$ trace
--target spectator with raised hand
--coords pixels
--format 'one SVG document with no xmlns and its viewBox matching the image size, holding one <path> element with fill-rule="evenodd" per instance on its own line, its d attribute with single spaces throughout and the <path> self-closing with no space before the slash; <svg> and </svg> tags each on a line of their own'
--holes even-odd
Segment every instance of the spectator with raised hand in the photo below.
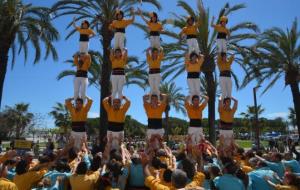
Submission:
<svg viewBox="0 0 300 190">
<path fill-rule="evenodd" d="M 267 164 L 268 167 L 276 173 L 277 173 L 280 178 L 283 178 L 285 170 L 284 166 L 282 162 L 282 156 L 281 154 L 277 152 L 273 152 L 271 155 L 271 157 L 270 161 L 267 160 L 257 155 L 256 156 L 257 158 Z"/>
<path fill-rule="evenodd" d="M 4 164 L 0 164 L 0 189 L 3 190 L 18 190 L 18 189 L 15 183 L 14 183 L 7 179 L 7 166 Z"/>
<path fill-rule="evenodd" d="M 279 184 L 276 184 L 270 180 L 267 176 L 265 177 L 264 178 L 270 186 L 276 190 L 299 190 L 300 188 L 300 178 L 295 175 L 296 174 L 288 173 L 289 172 L 285 173 L 283 181 L 283 185 Z"/>
</svg>

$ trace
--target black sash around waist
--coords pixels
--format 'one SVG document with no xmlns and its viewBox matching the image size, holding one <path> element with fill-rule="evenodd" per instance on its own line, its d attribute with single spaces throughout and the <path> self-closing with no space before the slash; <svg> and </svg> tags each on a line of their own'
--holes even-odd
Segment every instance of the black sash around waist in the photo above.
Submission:
<svg viewBox="0 0 300 190">
<path fill-rule="evenodd" d="M 196 38 L 198 37 L 195 35 L 187 35 L 187 39 L 191 39 Z"/>
<path fill-rule="evenodd" d="M 226 39 L 227 35 L 226 33 L 220 32 L 217 34 L 217 39 Z"/>
<path fill-rule="evenodd" d="M 149 70 L 149 74 L 156 74 L 161 72 L 159 68 L 154 68 Z"/>
<path fill-rule="evenodd" d="M 222 130 L 232 130 L 233 123 L 223 122 L 225 121 L 220 120 L 220 125 L 219 129 Z"/>
<path fill-rule="evenodd" d="M 187 74 L 187 78 L 199 78 L 200 76 L 200 72 L 188 72 Z"/>
<path fill-rule="evenodd" d="M 108 131 L 117 132 L 125 131 L 124 130 L 124 122 L 114 122 L 108 121 Z"/>
<path fill-rule="evenodd" d="M 202 127 L 202 124 L 201 119 L 190 119 L 189 126 L 192 127 Z"/>
<path fill-rule="evenodd" d="M 116 27 L 115 32 L 118 32 L 125 33 L 125 28 L 117 28 Z"/>
<path fill-rule="evenodd" d="M 162 129 L 162 119 L 160 118 L 149 118 L 148 121 L 148 129 Z"/>
<path fill-rule="evenodd" d="M 87 78 L 87 74 L 88 76 L 87 71 L 81 70 L 77 70 L 76 75 L 76 77 L 82 77 Z"/>
<path fill-rule="evenodd" d="M 159 31 L 150 31 L 150 36 L 160 36 L 160 35 Z"/>
<path fill-rule="evenodd" d="M 89 41 L 89 35 L 85 34 L 80 34 L 80 40 L 78 41 L 82 41 L 87 42 Z"/>
<path fill-rule="evenodd" d="M 124 68 L 115 68 L 114 70 L 113 68 L 112 75 L 125 75 L 125 73 Z"/>
<path fill-rule="evenodd" d="M 227 70 L 223 71 L 221 71 L 220 74 L 220 76 L 225 77 L 231 77 L 231 71 Z"/>
<path fill-rule="evenodd" d="M 73 122 L 71 123 L 72 129 L 72 131 L 77 132 L 85 132 L 86 131 L 85 124 L 86 126 L 86 122 L 84 121 L 75 121 L 77 122 Z"/>
</svg>

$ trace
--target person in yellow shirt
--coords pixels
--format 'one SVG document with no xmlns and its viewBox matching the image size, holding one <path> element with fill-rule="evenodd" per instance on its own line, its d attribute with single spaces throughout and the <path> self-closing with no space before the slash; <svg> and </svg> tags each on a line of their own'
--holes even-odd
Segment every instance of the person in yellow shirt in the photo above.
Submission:
<svg viewBox="0 0 300 190">
<path fill-rule="evenodd" d="M 205 101 L 200 102 L 200 100 L 199 96 L 195 95 L 191 97 L 191 104 L 190 101 L 190 96 L 187 96 L 185 100 L 185 108 L 188 114 L 189 119 L 190 119 L 188 131 L 188 135 L 190 136 L 192 144 L 194 145 L 199 144 L 202 139 L 204 139 L 202 124 L 201 122 L 202 118 L 202 113 L 208 102 L 208 98 L 209 99 L 207 96 L 203 96 L 204 100 Z"/>
<path fill-rule="evenodd" d="M 161 47 L 159 50 L 155 48 L 148 48 L 146 54 L 147 58 L 147 62 L 149 66 L 149 74 L 148 79 L 150 87 L 150 94 L 156 94 L 157 96 L 160 95 L 160 92 L 159 88 L 161 80 L 160 70 L 161 62 L 163 59 L 164 57 L 163 50 Z"/>
<path fill-rule="evenodd" d="M 125 31 L 126 27 L 134 22 L 135 18 L 135 15 L 133 7 L 131 10 L 132 17 L 133 18 L 128 20 L 124 19 L 124 12 L 120 10 L 116 10 L 116 20 L 115 20 L 110 24 L 109 28 L 110 30 L 114 30 L 114 49 L 120 48 L 119 49 L 123 50 L 125 46 L 124 47 L 125 39 Z"/>
<path fill-rule="evenodd" d="M 96 182 L 98 181 L 100 174 L 100 173 L 98 170 L 89 175 L 87 174 L 88 168 L 86 162 L 83 162 L 83 161 L 79 163 L 76 169 L 76 173 L 71 176 L 70 177 L 70 182 L 72 189 L 73 190 L 94 190 L 95 188 Z"/>
<path fill-rule="evenodd" d="M 7 171 L 8 173 L 7 166 L 5 164 L 1 164 L 3 165 L 0 165 L 0 189 L 3 190 L 18 190 L 17 186 L 14 183 L 7 179 Z"/>
<path fill-rule="evenodd" d="M 15 183 L 19 190 L 31 190 L 32 187 L 43 178 L 44 174 L 46 174 L 47 170 L 42 168 L 51 167 L 52 165 L 53 164 L 46 163 L 39 165 L 29 170 L 29 165 L 25 160 L 21 160 L 16 166 L 16 174 L 13 179 L 14 184 Z"/>
<path fill-rule="evenodd" d="M 80 45 L 79 52 L 82 53 L 88 53 L 89 47 L 89 39 L 94 36 L 95 36 L 95 32 L 90 28 L 90 23 L 86 20 L 85 20 L 81 23 L 81 27 L 76 26 L 75 20 L 77 19 L 74 16 L 73 21 L 73 25 L 77 32 L 78 31 L 80 33 L 80 37 L 79 42 L 80 40 Z"/>
<path fill-rule="evenodd" d="M 72 124 L 71 138 L 75 139 L 74 140 L 74 147 L 78 152 L 81 148 L 81 142 L 85 139 L 87 138 L 86 133 L 86 126 L 85 128 L 88 113 L 91 107 L 93 100 L 88 97 L 86 97 L 88 101 L 84 106 L 84 100 L 79 98 L 75 100 L 75 105 L 76 106 L 72 105 L 72 100 L 74 100 L 74 98 L 70 98 L 65 100 L 65 104 L 71 116 Z"/>
<path fill-rule="evenodd" d="M 74 57 L 74 65 L 75 65 L 77 69 L 75 78 L 74 83 L 74 99 L 80 98 L 85 99 L 86 97 L 86 91 L 88 84 L 88 70 L 91 65 L 91 56 L 87 53 L 81 53 L 79 54 L 75 54 Z"/>
<path fill-rule="evenodd" d="M 112 142 L 112 149 L 114 149 L 118 148 L 119 144 L 123 142 L 124 136 L 124 125 L 126 114 L 130 106 L 130 101 L 126 96 L 122 96 L 125 101 L 125 102 L 122 106 L 121 101 L 121 99 L 112 99 L 110 96 L 103 99 L 103 105 L 107 113 L 108 117 L 108 126 L 107 135 L 108 141 Z M 113 103 L 112 104 L 109 102 L 113 101 Z M 114 139 L 109 139 L 109 138 L 113 138 Z"/>
<path fill-rule="evenodd" d="M 204 59 L 204 57 L 203 55 L 199 55 L 193 52 L 194 53 L 188 54 L 186 54 L 185 61 L 185 66 L 187 73 L 187 81 L 189 88 L 190 96 L 194 96 L 195 95 L 199 96 L 200 94 L 200 77 L 201 67 L 203 63 Z"/>
<path fill-rule="evenodd" d="M 220 23 L 218 24 L 214 24 L 214 17 L 212 18 L 211 25 L 217 32 L 217 39 L 216 41 L 217 45 L 217 49 L 218 53 L 227 53 L 227 38 L 229 37 L 230 33 L 228 29 L 227 30 L 226 25 L 228 22 L 228 18 L 226 16 L 222 16 L 220 19 Z"/>
<path fill-rule="evenodd" d="M 188 53 L 190 54 L 193 52 L 197 53 L 199 56 L 200 52 L 200 51 L 197 39 L 198 29 L 198 28 L 201 24 L 199 20 L 196 24 L 195 22 L 195 18 L 193 16 L 189 16 L 187 19 L 187 24 L 182 30 L 179 35 L 182 39 L 185 35 L 186 36 L 188 48 Z"/>
<path fill-rule="evenodd" d="M 150 19 L 151 20 L 147 20 L 142 13 L 143 12 L 139 9 L 138 8 L 138 12 L 141 17 L 146 23 L 150 32 L 149 31 L 150 37 L 149 36 L 150 42 L 150 47 L 153 48 L 160 49 L 161 47 L 160 40 L 160 34 L 163 30 L 163 27 L 161 22 L 159 22 L 158 16 L 156 12 L 153 12 L 149 13 Z"/>
<path fill-rule="evenodd" d="M 122 99 L 123 97 L 123 92 L 122 94 L 123 87 L 125 83 L 125 67 L 127 63 L 127 51 L 125 48 L 122 52 L 122 50 L 118 48 L 118 49 L 113 50 L 113 48 L 110 52 L 110 58 L 112 65 L 111 83 L 112 85 L 112 99 Z"/>
<path fill-rule="evenodd" d="M 230 55 L 232 56 L 227 60 L 226 53 L 220 53 L 222 54 L 218 55 L 217 63 L 220 73 L 220 86 L 222 95 L 222 99 L 227 98 L 225 97 L 231 98 L 232 90 L 231 71 L 231 66 L 233 62 L 234 58 L 234 55 Z"/>
<path fill-rule="evenodd" d="M 158 96 L 153 94 L 154 95 L 144 95 L 143 98 L 144 108 L 146 112 L 148 119 L 147 138 L 148 140 L 152 138 L 152 136 L 156 136 L 157 135 L 161 138 L 162 138 L 164 134 L 164 130 L 162 127 L 162 115 L 166 108 L 166 100 L 167 96 L 165 94 L 161 94 L 162 98 L 162 101 L 159 100 Z M 150 98 L 150 103 L 149 101 Z"/>
<path fill-rule="evenodd" d="M 222 147 L 219 147 L 224 150 L 225 150 L 231 147 L 234 143 L 234 139 L 232 127 L 234 118 L 234 115 L 237 109 L 238 105 L 238 100 L 234 99 L 236 98 L 230 97 L 232 98 L 228 98 L 222 99 L 224 100 L 219 99 L 218 111 L 220 116 L 219 130 L 220 134 L 220 146 L 222 143 Z M 234 104 L 232 108 L 231 107 L 231 100 L 235 101 L 234 102 Z"/>
</svg>

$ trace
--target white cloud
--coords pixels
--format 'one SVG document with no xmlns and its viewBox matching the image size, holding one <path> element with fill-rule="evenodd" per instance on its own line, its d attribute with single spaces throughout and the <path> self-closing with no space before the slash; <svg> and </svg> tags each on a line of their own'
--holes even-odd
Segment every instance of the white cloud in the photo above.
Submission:
<svg viewBox="0 0 300 190">
<path fill-rule="evenodd" d="M 95 118 L 99 117 L 100 113 L 99 115 L 99 112 L 89 112 L 88 114 L 88 118 Z"/>
<path fill-rule="evenodd" d="M 286 118 L 288 117 L 288 113 L 286 112 L 273 112 L 275 113 L 270 113 L 265 115 L 265 117 L 269 118 L 270 119 L 279 118 L 277 117 Z"/>
</svg>

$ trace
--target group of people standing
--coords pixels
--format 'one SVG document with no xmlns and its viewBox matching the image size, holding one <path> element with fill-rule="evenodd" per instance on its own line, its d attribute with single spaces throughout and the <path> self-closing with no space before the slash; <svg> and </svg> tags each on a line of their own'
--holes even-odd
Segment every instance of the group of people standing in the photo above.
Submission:
<svg viewBox="0 0 300 190">
<path fill-rule="evenodd" d="M 114 32 L 114 40 L 113 47 L 110 51 L 110 60 L 112 65 L 111 82 L 111 95 L 104 99 L 102 103 L 108 115 L 108 125 L 107 140 L 112 143 L 114 149 L 119 147 L 124 138 L 124 125 L 126 113 L 130 106 L 130 101 L 127 97 L 123 95 L 123 87 L 125 83 L 125 70 L 128 59 L 128 52 L 125 46 L 125 36 L 126 28 L 135 21 L 135 11 L 131 9 L 132 18 L 125 20 L 123 11 L 116 10 L 115 18 L 108 28 Z M 146 52 L 146 59 L 149 67 L 148 80 L 150 88 L 150 92 L 143 97 L 144 108 L 148 118 L 147 139 L 155 149 L 160 147 L 159 145 L 163 138 L 164 132 L 162 125 L 162 114 L 164 113 L 167 103 L 167 95 L 160 92 L 161 72 L 161 63 L 164 58 L 164 51 L 161 45 L 161 40 L 160 35 L 163 31 L 163 25 L 159 20 L 157 13 L 153 12 L 149 13 L 149 20 L 144 16 L 142 11 L 138 8 L 138 13 L 148 26 L 150 46 Z M 202 112 L 210 99 L 200 91 L 200 81 L 201 67 L 205 59 L 200 50 L 197 37 L 198 33 L 198 29 L 202 24 L 190 15 L 186 21 L 186 25 L 179 34 L 182 39 L 186 39 L 188 49 L 185 58 L 185 66 L 187 74 L 187 82 L 189 89 L 189 94 L 185 101 L 185 106 L 190 120 L 189 125 L 187 143 L 193 147 L 204 142 L 208 146 L 210 146 L 204 137 L 201 120 L 202 120 Z M 77 27 L 74 20 L 73 26 L 80 34 L 80 45 L 79 52 L 74 55 L 74 63 L 77 67 L 76 76 L 74 82 L 74 97 L 66 100 L 66 105 L 71 114 L 72 120 L 72 131 L 71 135 L 75 140 L 75 144 L 79 149 L 80 139 L 86 138 L 85 127 L 88 112 L 92 104 L 92 100 L 86 95 L 86 89 L 88 82 L 88 70 L 91 65 L 91 57 L 88 52 L 89 43 L 89 39 L 95 35 L 93 31 L 89 26 L 89 22 L 85 20 L 81 23 L 81 27 Z M 214 17 L 211 24 L 217 33 L 216 43 L 217 45 L 217 62 L 220 72 L 220 85 L 222 93 L 219 102 L 220 124 L 219 123 L 220 139 L 220 146 L 224 153 L 232 149 L 234 144 L 232 126 L 235 111 L 237 110 L 237 100 L 231 96 L 232 87 L 231 74 L 231 65 L 234 60 L 233 55 L 227 60 L 227 40 L 230 34 L 229 30 L 226 27 L 228 20 L 226 16 L 222 16 L 219 20 L 219 24 L 214 24 Z M 231 107 L 231 100 L 235 101 L 233 107 Z M 75 104 L 71 105 L 73 99 Z"/>
</svg>

